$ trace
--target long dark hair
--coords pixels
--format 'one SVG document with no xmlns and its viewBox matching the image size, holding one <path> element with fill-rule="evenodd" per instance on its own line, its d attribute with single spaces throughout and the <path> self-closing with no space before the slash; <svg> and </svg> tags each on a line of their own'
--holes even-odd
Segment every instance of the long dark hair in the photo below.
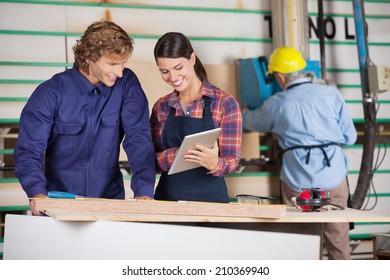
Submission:
<svg viewBox="0 0 390 280">
<path fill-rule="evenodd" d="M 158 58 L 162 57 L 165 58 L 178 58 L 182 57 L 190 59 L 191 55 L 194 51 L 192 46 L 189 40 L 186 36 L 181 33 L 175 32 L 168 32 L 161 37 L 157 42 L 154 49 L 154 55 L 156 62 Z M 198 57 L 196 55 L 196 59 L 194 67 L 195 72 L 198 78 L 202 81 L 208 82 L 207 73 L 203 65 Z"/>
</svg>

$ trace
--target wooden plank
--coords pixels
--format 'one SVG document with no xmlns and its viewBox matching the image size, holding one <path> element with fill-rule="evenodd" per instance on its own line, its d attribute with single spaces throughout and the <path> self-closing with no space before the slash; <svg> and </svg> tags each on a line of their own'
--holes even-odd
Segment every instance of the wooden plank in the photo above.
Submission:
<svg viewBox="0 0 390 280">
<path fill-rule="evenodd" d="M 5 140 L 5 138 L 10 139 L 17 139 L 18 135 L 19 134 L 12 133 L 14 134 L 0 134 L 0 138 L 4 138 Z"/>
<path fill-rule="evenodd" d="M 205 207 L 208 203 L 189 202 L 190 210 L 181 207 L 185 204 L 176 202 L 152 201 L 139 202 L 130 204 L 125 207 L 121 206 L 120 212 L 115 205 L 117 202 L 113 200 L 110 204 L 104 203 L 93 203 L 94 209 L 91 209 L 91 204 L 84 205 L 83 200 L 63 200 L 61 204 L 55 205 L 62 200 L 50 199 L 39 199 L 38 204 L 40 210 L 45 212 L 45 214 L 57 220 L 68 221 L 97 221 L 101 220 L 114 221 L 141 222 L 177 222 L 184 223 L 188 222 L 225 223 L 244 223 L 248 224 L 265 223 L 286 223 L 290 224 L 297 223 L 317 223 L 340 222 L 390 222 L 390 217 L 369 212 L 348 208 L 344 210 L 333 210 L 317 212 L 302 212 L 291 206 L 280 205 L 228 204 L 217 204 L 209 211 L 197 212 L 198 207 Z M 253 217 L 245 215 L 248 209 L 247 207 L 253 207 L 261 210 L 261 216 Z M 229 215 L 222 212 L 222 208 L 229 208 L 230 212 L 235 211 L 241 208 L 240 212 Z M 279 213 L 279 217 L 271 218 L 270 213 Z M 129 205 L 131 205 L 133 211 L 128 211 Z M 161 207 L 167 208 L 164 211 L 160 211 Z M 104 209 L 99 209 L 102 205 Z M 162 212 L 170 212 L 168 214 Z"/>
<path fill-rule="evenodd" d="M 24 106 L 25 106 L 25 102 L 0 102 L 0 119 L 5 120 L 4 122 L 7 122 L 7 120 L 12 119 L 19 119 L 21 113 Z"/>
<path fill-rule="evenodd" d="M 227 203 L 191 202 L 193 201 L 175 202 L 151 200 L 133 200 L 97 199 L 90 198 L 82 199 L 62 199 L 36 198 L 35 202 L 37 210 L 41 211 L 48 214 L 60 211 L 61 212 L 78 212 L 83 213 L 87 212 L 98 213 L 116 213 L 120 215 L 124 213 L 129 214 L 159 215 L 194 216 L 200 216 L 205 217 L 209 216 L 220 217 L 241 217 L 264 218 L 270 219 L 283 217 L 286 213 L 286 205 L 265 205 L 249 204 Z"/>
<path fill-rule="evenodd" d="M 128 213 L 118 213 L 96 212 L 89 212 L 85 211 L 79 212 L 73 211 L 53 210 L 49 210 L 44 213 L 56 220 L 63 221 L 110 221 L 133 222 L 152 222 L 175 223 L 220 223 L 253 222 L 253 220 L 266 222 L 275 219 L 265 218 L 256 218 L 234 217 L 209 216 L 183 215 L 146 214 Z"/>
<path fill-rule="evenodd" d="M 19 206 L 27 206 L 29 205 L 29 201 L 26 194 L 23 190 L 19 182 L 7 182 L 3 183 L 0 183 L 0 207 Z"/>
<path fill-rule="evenodd" d="M 242 135 L 242 141 L 240 158 L 243 159 L 259 159 L 260 157 L 260 136 L 258 132 L 244 132 Z"/>
</svg>

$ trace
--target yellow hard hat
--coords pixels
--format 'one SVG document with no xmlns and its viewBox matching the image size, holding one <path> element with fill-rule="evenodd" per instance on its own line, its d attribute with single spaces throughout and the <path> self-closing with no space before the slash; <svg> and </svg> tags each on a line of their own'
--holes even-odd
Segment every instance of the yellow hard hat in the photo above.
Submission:
<svg viewBox="0 0 390 280">
<path fill-rule="evenodd" d="M 306 62 L 298 51 L 293 48 L 289 47 L 280 47 L 275 49 L 271 55 L 269 60 L 268 71 L 267 73 L 272 74 L 275 72 L 279 72 L 285 74 L 296 72 L 303 70 L 306 66 Z"/>
</svg>

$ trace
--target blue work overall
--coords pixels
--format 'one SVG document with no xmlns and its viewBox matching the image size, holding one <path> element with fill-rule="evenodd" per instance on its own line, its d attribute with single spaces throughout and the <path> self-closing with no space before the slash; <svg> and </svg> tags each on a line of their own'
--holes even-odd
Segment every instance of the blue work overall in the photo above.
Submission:
<svg viewBox="0 0 390 280">
<path fill-rule="evenodd" d="M 160 200 L 179 201 L 177 200 L 212 202 L 221 202 L 226 203 L 230 201 L 227 192 L 227 188 L 224 177 L 219 177 L 208 174 L 208 170 L 202 166 L 197 168 L 170 175 L 165 172 L 161 174 L 161 176 L 155 192 L 155 199 Z M 162 135 L 162 142 L 165 149 L 179 147 L 182 141 L 186 135 L 197 133 L 215 128 L 212 117 L 210 105 L 212 100 L 207 96 L 203 97 L 205 105 L 203 110 L 203 114 L 202 118 L 196 118 L 181 116 L 175 116 L 175 108 L 171 107 L 170 113 L 167 119 Z"/>
</svg>

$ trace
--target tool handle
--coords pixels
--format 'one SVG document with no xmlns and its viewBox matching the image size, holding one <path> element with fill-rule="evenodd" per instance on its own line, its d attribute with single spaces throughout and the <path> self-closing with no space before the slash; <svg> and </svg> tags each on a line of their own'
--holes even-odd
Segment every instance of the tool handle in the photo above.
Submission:
<svg viewBox="0 0 390 280">
<path fill-rule="evenodd" d="M 76 195 L 71 193 L 58 191 L 50 191 L 48 192 L 48 196 L 49 198 L 53 198 L 70 199 L 74 199 L 78 196 Z"/>
</svg>

